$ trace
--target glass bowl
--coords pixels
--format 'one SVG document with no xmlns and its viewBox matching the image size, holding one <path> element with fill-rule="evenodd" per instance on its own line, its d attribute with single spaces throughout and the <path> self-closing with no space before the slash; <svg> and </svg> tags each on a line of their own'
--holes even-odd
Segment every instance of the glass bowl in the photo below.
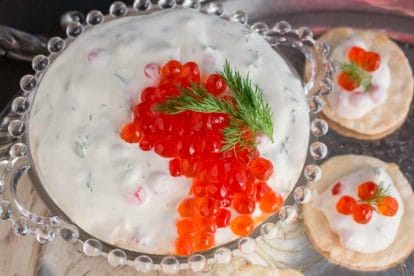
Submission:
<svg viewBox="0 0 414 276">
<path fill-rule="evenodd" d="M 127 7 L 123 2 L 117 1 L 110 6 L 109 15 L 104 16 L 101 12 L 95 10 L 88 13 L 85 26 L 77 22 L 70 23 L 66 28 L 67 38 L 52 37 L 48 43 L 49 56 L 40 55 L 35 57 L 32 63 L 35 74 L 23 76 L 20 82 L 22 96 L 15 98 L 12 104 L 12 111 L 20 117 L 10 122 L 8 126 L 9 135 L 17 139 L 9 151 L 10 159 L 0 161 L 0 220 L 11 220 L 15 234 L 21 236 L 34 235 L 39 243 L 50 243 L 58 236 L 81 247 L 84 254 L 88 256 L 105 256 L 111 266 L 132 265 L 139 271 L 145 272 L 154 269 L 161 270 L 166 273 L 175 273 L 182 269 L 190 269 L 194 271 L 202 271 L 209 263 L 229 263 L 233 255 L 253 253 L 255 246 L 255 238 L 271 239 L 275 223 L 280 220 L 293 224 L 298 216 L 300 204 L 310 200 L 310 192 L 303 184 L 307 181 L 317 181 L 321 175 L 321 170 L 315 162 L 326 157 L 328 147 L 317 139 L 328 132 L 328 124 L 316 116 L 323 106 L 319 96 L 329 93 L 332 89 L 331 77 L 334 69 L 332 64 L 327 58 L 329 47 L 324 43 L 316 42 L 311 31 L 305 27 L 294 29 L 285 21 L 276 22 L 272 28 L 262 22 L 248 23 L 247 13 L 239 10 L 232 13 L 226 13 L 220 3 L 211 2 L 203 6 L 198 0 L 171 1 L 161 0 L 154 6 L 151 1 L 137 0 L 132 7 Z M 280 49 L 286 47 L 299 51 L 309 63 L 311 75 L 308 81 L 303 83 L 303 89 L 309 104 L 311 123 L 310 129 L 312 134 L 309 143 L 309 153 L 303 171 L 303 175 L 297 183 L 300 183 L 285 201 L 285 205 L 278 214 L 273 215 L 255 229 L 251 236 L 237 239 L 209 250 L 186 257 L 148 254 L 122 249 L 99 240 L 81 229 L 54 203 L 41 183 L 35 164 L 30 151 L 28 134 L 30 109 L 38 86 L 49 65 L 80 35 L 104 23 L 126 16 L 138 16 L 174 8 L 189 8 L 244 25 L 246 29 L 262 35 L 275 51 L 281 54 Z M 42 216 L 32 213 L 19 199 L 18 188 L 22 175 L 28 174 L 36 190 L 48 208 L 51 216 Z M 6 192 L 10 193 L 13 202 L 6 201 Z M 295 72 L 293 66 L 289 68 L 300 78 Z"/>
</svg>

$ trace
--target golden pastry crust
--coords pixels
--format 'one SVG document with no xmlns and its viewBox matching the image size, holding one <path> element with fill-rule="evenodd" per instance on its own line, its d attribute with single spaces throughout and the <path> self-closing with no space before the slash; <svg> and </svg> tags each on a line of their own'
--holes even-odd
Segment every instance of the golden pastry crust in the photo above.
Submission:
<svg viewBox="0 0 414 276">
<path fill-rule="evenodd" d="M 361 30 L 349 28 L 334 28 L 322 35 L 319 39 L 327 42 L 333 49 L 342 41 L 351 35 L 357 34 L 365 43 L 370 51 L 374 51 L 379 53 L 383 59 L 387 61 L 391 74 L 391 80 L 386 101 L 372 110 L 361 118 L 355 119 L 348 119 L 338 116 L 326 100 L 322 111 L 326 118 L 330 121 L 333 128 L 341 134 L 363 140 L 373 140 L 382 138 L 398 129 L 403 123 L 408 114 L 413 96 L 414 92 L 414 84 L 412 71 L 408 61 L 401 49 L 383 33 L 367 30 Z"/>
<path fill-rule="evenodd" d="M 376 271 L 385 269 L 391 267 L 405 259 L 414 249 L 414 237 L 411 230 L 414 229 L 414 194 L 410 184 L 401 172 L 396 164 L 392 163 L 386 163 L 378 159 L 372 157 L 357 155 L 344 155 L 334 157 L 325 162 L 322 166 L 323 176 L 318 182 L 309 183 L 310 188 L 320 194 L 327 190 L 333 182 L 339 178 L 356 170 L 362 166 L 371 165 L 369 166 L 384 167 L 388 175 L 390 176 L 399 192 L 404 205 L 404 211 L 396 238 L 390 246 L 384 250 L 376 253 L 359 253 L 345 248 L 341 246 L 338 235 L 332 231 L 326 218 L 322 211 L 316 208 L 310 203 L 303 206 L 303 217 L 309 238 L 316 249 L 324 256 L 332 262 L 352 269 L 366 271 Z"/>
<path fill-rule="evenodd" d="M 368 135 L 360 133 L 357 132 L 344 127 L 337 123 L 331 120 L 325 115 L 322 112 L 319 116 L 329 122 L 329 127 L 333 129 L 341 135 L 344 136 L 354 138 L 356 139 L 369 141 L 370 140 L 378 140 L 383 138 L 391 134 L 400 128 L 405 122 L 405 118 L 399 123 L 385 132 L 374 135 Z"/>
</svg>

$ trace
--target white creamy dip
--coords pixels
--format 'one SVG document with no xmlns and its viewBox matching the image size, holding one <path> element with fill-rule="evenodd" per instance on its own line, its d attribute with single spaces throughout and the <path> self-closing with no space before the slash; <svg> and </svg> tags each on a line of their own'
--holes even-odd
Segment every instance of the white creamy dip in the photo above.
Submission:
<svg viewBox="0 0 414 276">
<path fill-rule="evenodd" d="M 173 58 L 182 61 L 197 61 L 203 75 L 222 69 L 226 59 L 244 75 L 249 73 L 252 80 L 262 88 L 274 114 L 275 130 L 274 143 L 263 143 L 259 147 L 262 155 L 273 162 L 276 171 L 268 183 L 284 195 L 290 192 L 300 175 L 307 151 L 309 128 L 308 109 L 301 84 L 284 61 L 265 41 L 260 35 L 251 32 L 239 24 L 183 8 L 135 17 L 127 17 L 106 23 L 81 35 L 53 62 L 41 82 L 32 106 L 29 129 L 31 152 L 39 175 L 46 190 L 58 206 L 77 224 L 90 234 L 107 242 L 133 250 L 152 253 L 171 253 L 176 235 L 175 221 L 179 217 L 176 208 L 179 202 L 188 195 L 191 181 L 183 177 L 170 177 L 168 169 L 169 159 L 163 158 L 154 153 L 141 151 L 136 144 L 126 144 L 119 136 L 119 129 L 131 119 L 131 106 L 138 102 L 142 89 L 156 82 L 152 68 Z M 228 228 L 217 230 L 216 244 L 227 242 L 235 238 Z M 156 65 L 148 67 L 151 62 Z"/>
<path fill-rule="evenodd" d="M 327 219 L 332 230 L 339 235 L 341 245 L 351 250 L 363 253 L 374 253 L 386 249 L 394 240 L 397 234 L 404 208 L 401 198 L 398 191 L 394 185 L 392 180 L 386 172 L 384 168 L 364 167 L 360 169 L 342 177 L 332 184 L 329 189 L 319 196 L 314 205 L 323 212 Z M 374 211 L 371 220 L 366 224 L 360 224 L 354 221 L 352 215 L 345 215 L 341 214 L 336 211 L 336 205 L 338 201 L 342 196 L 347 195 L 352 196 L 354 199 L 359 200 L 357 190 L 358 185 L 367 181 L 372 181 L 378 184 L 382 183 L 385 187 L 389 187 L 389 195 L 395 198 L 398 202 L 399 207 L 397 213 L 393 216 L 384 216 Z M 341 183 L 340 192 L 336 195 L 332 195 L 332 188 L 337 182 Z"/>
<path fill-rule="evenodd" d="M 348 119 L 357 119 L 362 117 L 376 107 L 384 103 L 387 97 L 387 92 L 391 79 L 391 74 L 387 62 L 388 57 L 381 56 L 381 62 L 379 68 L 370 74 L 372 78 L 372 86 L 368 91 L 364 91 L 360 86 L 352 91 L 345 91 L 337 82 L 338 77 L 342 70 L 337 70 L 335 77 L 336 83 L 334 91 L 326 97 L 333 110 L 341 117 Z M 333 49 L 331 55 L 331 59 L 338 64 L 343 63 L 349 63 L 348 54 L 349 49 L 354 46 L 357 46 L 366 50 L 369 51 L 362 39 L 357 36 L 350 36 Z"/>
</svg>

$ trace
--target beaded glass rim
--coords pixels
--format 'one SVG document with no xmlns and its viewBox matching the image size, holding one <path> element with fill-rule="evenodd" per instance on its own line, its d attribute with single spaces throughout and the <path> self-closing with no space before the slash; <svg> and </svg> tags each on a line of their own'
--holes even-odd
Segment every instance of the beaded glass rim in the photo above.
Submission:
<svg viewBox="0 0 414 276">
<path fill-rule="evenodd" d="M 90 11 L 86 18 L 86 25 L 76 22 L 69 23 L 66 29 L 67 38 L 53 37 L 48 42 L 49 56 L 39 55 L 33 58 L 32 64 L 35 74 L 22 76 L 20 83 L 22 94 L 14 99 L 11 106 L 13 113 L 20 117 L 9 122 L 8 133 L 16 142 L 10 147 L 8 159 L 0 160 L 0 221 L 11 221 L 14 233 L 20 236 L 34 235 L 39 243 L 45 244 L 51 242 L 58 236 L 81 247 L 84 254 L 88 256 L 105 256 L 111 266 L 132 265 L 137 271 L 146 272 L 156 269 L 168 273 L 175 273 L 182 269 L 190 269 L 195 272 L 204 270 L 207 265 L 215 262 L 223 264 L 231 261 L 233 256 L 254 253 L 257 238 L 271 240 L 277 237 L 277 227 L 275 223 L 279 220 L 294 224 L 299 214 L 300 205 L 310 201 L 311 191 L 305 186 L 296 186 L 286 200 L 287 205 L 258 226 L 250 236 L 237 239 L 204 252 L 197 253 L 187 257 L 148 254 L 120 249 L 94 238 L 75 225 L 70 220 L 49 197 L 40 182 L 28 145 L 28 120 L 32 102 L 37 87 L 48 67 L 70 43 L 83 33 L 106 22 L 127 16 L 138 16 L 158 11 L 176 8 L 191 8 L 213 16 L 218 16 L 226 20 L 240 23 L 248 29 L 261 35 L 277 52 L 280 45 L 292 47 L 300 51 L 305 57 L 310 66 L 310 78 L 304 85 L 304 90 L 308 100 L 311 121 L 310 128 L 312 133 L 309 143 L 309 153 L 303 171 L 303 176 L 298 182 L 319 180 L 322 173 L 321 169 L 316 163 L 327 156 L 327 146 L 317 139 L 328 132 L 328 123 L 316 116 L 324 107 L 320 96 L 325 95 L 333 90 L 332 78 L 334 70 L 333 63 L 328 59 L 329 47 L 326 43 L 315 41 L 312 32 L 306 27 L 294 29 L 286 21 L 279 21 L 271 28 L 265 23 L 259 21 L 249 26 L 247 14 L 242 11 L 236 11 L 230 14 L 226 14 L 221 3 L 213 2 L 203 5 L 197 0 L 159 0 L 157 5 L 153 5 L 150 0 L 135 0 L 131 8 L 120 1 L 112 2 L 107 17 L 97 10 Z M 30 176 L 37 191 L 54 216 L 48 217 L 39 216 L 24 207 L 17 195 L 17 189 L 20 178 L 27 172 Z M 8 185 L 13 202 L 7 201 L 4 196 Z M 17 213 L 11 212 L 17 209 Z"/>
</svg>

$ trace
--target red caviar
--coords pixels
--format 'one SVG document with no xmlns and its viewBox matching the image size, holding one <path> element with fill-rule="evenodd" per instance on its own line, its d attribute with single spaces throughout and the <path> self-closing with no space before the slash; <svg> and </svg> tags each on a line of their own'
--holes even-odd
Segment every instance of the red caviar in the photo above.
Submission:
<svg viewBox="0 0 414 276">
<path fill-rule="evenodd" d="M 224 79 L 223 79 L 221 75 L 217 74 L 211 74 L 207 79 L 205 85 L 206 89 L 212 94 L 217 96 L 223 93 L 227 88 L 227 86 Z"/>
<path fill-rule="evenodd" d="M 354 82 L 350 75 L 349 74 L 345 72 L 341 72 L 338 77 L 338 84 L 347 91 L 352 91 L 358 87 L 359 85 L 358 83 Z"/>
<path fill-rule="evenodd" d="M 397 213 L 399 204 L 398 205 L 398 201 L 394 198 L 390 196 L 389 196 L 382 199 L 380 199 L 377 205 L 377 209 L 379 213 L 385 216 L 393 216 Z"/>
<path fill-rule="evenodd" d="M 192 237 L 188 236 L 179 236 L 175 241 L 175 245 L 176 253 L 183 256 L 190 255 L 193 251 L 193 246 Z"/>
<path fill-rule="evenodd" d="M 191 217 L 195 215 L 198 215 L 199 209 L 200 204 L 201 206 L 201 200 L 198 198 L 187 198 L 183 200 L 182 200 L 179 205 L 178 207 L 178 211 L 181 217 Z"/>
<path fill-rule="evenodd" d="M 231 228 L 233 232 L 237 235 L 242 236 L 248 236 L 253 231 L 254 227 L 254 223 L 252 218 L 248 215 L 241 215 L 237 217 L 231 222 Z"/>
<path fill-rule="evenodd" d="M 265 193 L 261 199 L 260 202 L 260 209 L 264 212 L 269 213 L 276 212 L 282 207 L 283 203 L 283 197 L 279 194 L 274 192 L 274 191 L 270 191 L 266 193 Z"/>
<path fill-rule="evenodd" d="M 194 247 L 194 251 L 202 251 L 207 250 L 214 246 L 215 242 L 214 234 L 210 233 L 202 232 L 198 232 L 200 233 L 195 234 L 193 241 Z"/>
<path fill-rule="evenodd" d="M 249 148 L 241 148 L 239 144 L 234 149 L 223 152 L 222 149 L 224 140 L 223 131 L 229 124 L 229 115 L 222 113 L 202 113 L 187 111 L 171 115 L 157 111 L 157 105 L 164 102 L 169 98 L 180 95 L 180 87 L 187 87 L 205 80 L 204 84 L 208 92 L 217 97 L 224 97 L 237 108 L 236 102 L 232 96 L 223 94 L 227 89 L 227 84 L 221 75 L 213 74 L 206 76 L 201 76 L 197 63 L 190 61 L 183 64 L 176 60 L 170 60 L 161 67 L 159 84 L 143 89 L 139 101 L 133 108 L 134 119 L 120 130 L 121 138 L 130 143 L 138 143 L 141 150 L 148 151 L 152 150 L 159 155 L 170 159 L 168 168 L 171 176 L 177 177 L 182 176 L 191 178 L 191 186 L 188 197 L 183 199 L 178 205 L 177 210 L 179 217 L 176 222 L 177 238 L 175 242 L 175 250 L 178 255 L 188 255 L 196 251 L 207 250 L 214 246 L 216 229 L 229 226 L 235 235 L 244 236 L 248 235 L 253 231 L 254 223 L 250 215 L 255 209 L 258 203 L 263 212 L 275 212 L 283 205 L 283 199 L 279 194 L 274 192 L 266 182 L 273 173 L 273 165 L 270 161 L 260 157 L 260 153 L 255 149 Z M 246 130 L 246 139 L 255 139 L 250 131 Z M 232 218 L 232 209 L 242 215 Z"/>
<path fill-rule="evenodd" d="M 252 198 L 251 198 L 244 194 L 236 194 L 233 199 L 232 204 L 233 204 L 233 208 L 240 214 L 252 214 L 255 209 L 255 200 Z"/>
<path fill-rule="evenodd" d="M 125 125 L 124 125 L 121 130 L 120 133 L 121 138 L 125 141 L 129 143 L 137 143 L 141 141 L 142 136 L 138 128 L 138 125 L 137 125 L 133 123 L 129 123 Z"/>
<path fill-rule="evenodd" d="M 356 65 L 360 68 L 367 72 L 371 73 L 377 70 L 381 63 L 381 58 L 379 54 L 375 52 L 369 52 L 362 48 L 357 46 L 352 46 L 348 51 L 348 58 L 351 63 Z M 339 85 L 346 91 L 352 91 L 357 88 L 362 84 L 362 80 L 360 80 L 362 73 L 358 72 L 358 70 L 354 68 L 349 71 L 347 70 L 340 72 L 337 80 Z"/>
<path fill-rule="evenodd" d="M 377 184 L 371 181 L 369 181 L 358 185 L 358 195 L 360 199 L 365 200 L 372 198 L 377 190 Z"/>
<path fill-rule="evenodd" d="M 333 186 L 332 191 L 331 189 L 333 195 L 338 195 L 341 191 L 342 186 L 341 182 L 338 182 Z"/>
<path fill-rule="evenodd" d="M 373 209 L 370 204 L 366 203 L 360 203 L 362 204 L 358 204 L 354 209 L 352 214 L 353 218 L 357 223 L 362 224 L 367 224 L 371 219 L 373 213 Z"/>
<path fill-rule="evenodd" d="M 352 215 L 355 222 L 362 224 L 367 224 L 371 220 L 374 210 L 380 214 L 386 216 L 394 216 L 398 210 L 398 201 L 393 197 L 387 196 L 388 192 L 386 188 L 371 181 L 367 181 L 358 185 L 357 190 L 359 199 L 357 202 L 353 197 L 346 195 L 341 197 L 336 205 L 337 212 L 346 215 Z M 332 193 L 335 195 L 340 183 L 338 182 L 332 189 Z"/>
<path fill-rule="evenodd" d="M 161 78 L 165 78 L 168 79 L 173 80 L 179 77 L 181 73 L 181 65 L 179 61 L 175 60 L 170 60 L 163 66 L 162 67 L 160 72 L 161 74 Z"/>
<path fill-rule="evenodd" d="M 353 46 L 348 52 L 348 59 L 356 63 L 362 68 L 367 71 L 370 72 L 376 71 L 379 67 L 381 62 L 381 59 L 378 53 L 374 52 L 370 52 L 356 46 Z"/>
<path fill-rule="evenodd" d="M 176 225 L 176 227 L 178 235 L 182 236 L 186 236 L 194 234 L 195 230 L 195 228 L 192 220 L 189 218 L 184 217 L 177 220 Z"/>
<path fill-rule="evenodd" d="M 220 208 L 217 213 L 215 217 L 215 220 L 217 227 L 225 227 L 229 225 L 231 216 L 231 212 L 227 209 L 223 208 Z"/>
<path fill-rule="evenodd" d="M 252 175 L 259 180 L 263 180 L 264 181 L 268 180 L 271 175 L 273 172 L 273 166 L 272 164 L 269 160 L 259 157 L 257 158 L 256 158 L 250 162 L 248 168 Z"/>
<path fill-rule="evenodd" d="M 337 212 L 342 213 L 340 214 L 348 215 L 352 214 L 357 204 L 356 200 L 352 197 L 347 195 L 343 196 L 342 196 L 338 202 L 337 201 L 336 208 Z"/>
</svg>

